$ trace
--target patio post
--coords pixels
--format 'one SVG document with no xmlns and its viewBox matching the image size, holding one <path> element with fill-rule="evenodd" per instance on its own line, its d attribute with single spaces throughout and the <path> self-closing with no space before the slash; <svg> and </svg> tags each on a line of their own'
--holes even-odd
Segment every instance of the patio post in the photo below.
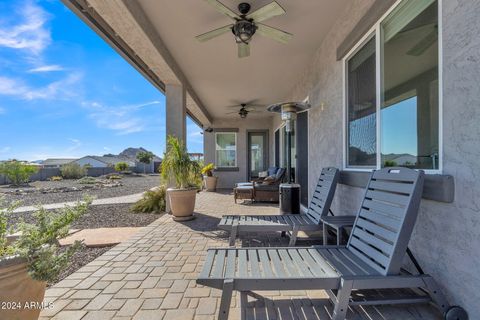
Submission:
<svg viewBox="0 0 480 320">
<path fill-rule="evenodd" d="M 166 138 L 170 135 L 174 136 L 185 143 L 186 143 L 186 90 L 184 86 L 180 84 L 165 84 L 166 110 Z M 170 214 L 170 205 L 168 199 L 168 193 L 167 195 L 166 208 L 166 212 Z M 167 187 L 171 187 L 171 185 L 167 185 Z"/>
</svg>

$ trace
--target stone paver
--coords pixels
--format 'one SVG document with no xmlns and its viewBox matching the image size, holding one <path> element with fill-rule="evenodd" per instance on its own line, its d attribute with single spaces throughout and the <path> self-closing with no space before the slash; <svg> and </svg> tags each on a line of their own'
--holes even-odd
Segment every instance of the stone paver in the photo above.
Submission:
<svg viewBox="0 0 480 320">
<path fill-rule="evenodd" d="M 201 193 L 197 196 L 196 213 L 197 219 L 182 223 L 173 222 L 170 216 L 165 215 L 76 272 L 48 290 L 45 297 L 54 303 L 54 309 L 42 311 L 41 319 L 149 319 L 168 320 L 177 319 L 186 320 L 193 319 L 197 320 L 216 319 L 221 291 L 197 285 L 195 280 L 203 265 L 207 247 L 228 247 L 228 235 L 216 228 L 222 214 L 277 214 L 278 206 L 270 204 L 234 204 L 233 197 L 229 192 Z M 239 295 L 235 294 L 232 300 L 230 318 L 239 319 L 240 309 L 244 312 L 247 319 L 316 319 L 325 320 L 329 319 L 333 308 L 324 290 L 311 291 L 297 290 L 295 291 L 259 291 L 255 293 L 264 298 L 256 299 L 249 297 L 247 302 L 240 306 Z M 355 308 L 349 311 L 348 320 L 380 319 L 425 320 L 441 319 L 440 314 L 432 306 L 388 306 Z M 274 246 L 287 245 L 288 238 L 281 238 L 278 234 L 250 233 L 237 238 L 237 246 Z M 316 242 L 304 242 L 300 243 L 308 245 Z"/>
<path fill-rule="evenodd" d="M 88 247 L 103 247 L 117 244 L 125 241 L 138 232 L 142 228 L 136 227 L 121 227 L 117 228 L 106 228 L 84 229 L 74 233 L 64 238 L 59 241 L 60 245 L 70 245 L 77 241 L 83 241 L 84 245 Z"/>
</svg>

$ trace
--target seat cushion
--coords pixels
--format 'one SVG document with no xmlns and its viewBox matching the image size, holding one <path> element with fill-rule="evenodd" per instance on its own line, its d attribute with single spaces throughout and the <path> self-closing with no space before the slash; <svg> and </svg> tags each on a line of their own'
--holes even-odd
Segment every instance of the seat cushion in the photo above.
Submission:
<svg viewBox="0 0 480 320">
<path fill-rule="evenodd" d="M 267 174 L 269 176 L 276 175 L 277 172 L 279 168 L 277 167 L 270 167 L 269 169 L 268 167 Z"/>
</svg>

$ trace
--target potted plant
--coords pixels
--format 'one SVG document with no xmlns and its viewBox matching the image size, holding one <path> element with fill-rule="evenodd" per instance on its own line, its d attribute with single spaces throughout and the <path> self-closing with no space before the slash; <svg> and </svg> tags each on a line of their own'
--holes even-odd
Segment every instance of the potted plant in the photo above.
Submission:
<svg viewBox="0 0 480 320">
<path fill-rule="evenodd" d="M 202 168 L 201 173 L 202 173 L 204 177 L 204 183 L 206 192 L 207 191 L 215 191 L 216 189 L 218 177 L 217 177 L 213 175 L 214 167 L 214 163 L 210 163 L 208 164 Z"/>
<path fill-rule="evenodd" d="M 195 185 L 195 176 L 199 176 L 200 172 L 200 168 L 198 163 L 190 158 L 184 143 L 177 138 L 172 136 L 167 136 L 167 147 L 162 164 L 162 178 L 166 181 L 168 185 L 173 185 L 175 186 L 167 189 L 167 197 L 171 212 L 175 221 L 186 221 L 194 218 L 193 213 L 195 205 L 196 195 L 198 189 Z"/>
<path fill-rule="evenodd" d="M 43 303 L 46 286 L 47 282 L 52 282 L 56 280 L 61 272 L 67 265 L 71 256 L 80 247 L 81 243 L 77 242 L 65 250 L 59 250 L 58 239 L 65 237 L 68 233 L 70 223 L 77 219 L 86 212 L 91 201 L 88 199 L 72 207 L 67 207 L 51 212 L 40 207 L 34 214 L 35 224 L 20 223 L 17 229 L 7 228 L 8 215 L 11 215 L 17 205 L 7 205 L 3 198 L 0 198 L 0 301 L 5 304 L 0 308 L 0 319 L 20 319 L 25 320 L 38 319 L 41 309 L 53 307 Z M 19 230 L 19 235 L 17 239 L 10 238 L 8 234 Z"/>
</svg>

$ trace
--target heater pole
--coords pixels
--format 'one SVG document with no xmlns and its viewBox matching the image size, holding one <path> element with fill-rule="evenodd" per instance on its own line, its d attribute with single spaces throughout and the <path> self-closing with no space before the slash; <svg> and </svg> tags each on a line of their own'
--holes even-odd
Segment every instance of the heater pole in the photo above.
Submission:
<svg viewBox="0 0 480 320">
<path fill-rule="evenodd" d="M 287 173 L 286 171 L 287 177 L 287 184 L 291 184 L 291 136 L 291 120 L 287 120 L 286 123 L 286 131 L 287 135 L 286 148 L 287 153 L 286 155 L 286 159 Z"/>
</svg>

